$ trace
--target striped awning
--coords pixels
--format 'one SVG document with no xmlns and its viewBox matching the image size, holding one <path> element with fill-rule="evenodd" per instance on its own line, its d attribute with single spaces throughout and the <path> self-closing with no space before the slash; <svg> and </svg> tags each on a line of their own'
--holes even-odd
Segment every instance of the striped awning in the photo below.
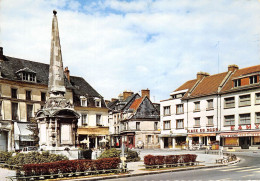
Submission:
<svg viewBox="0 0 260 181">
<path fill-rule="evenodd" d="M 220 133 L 220 137 L 245 137 L 256 136 L 260 136 L 260 132 L 231 132 L 229 133 Z"/>
</svg>

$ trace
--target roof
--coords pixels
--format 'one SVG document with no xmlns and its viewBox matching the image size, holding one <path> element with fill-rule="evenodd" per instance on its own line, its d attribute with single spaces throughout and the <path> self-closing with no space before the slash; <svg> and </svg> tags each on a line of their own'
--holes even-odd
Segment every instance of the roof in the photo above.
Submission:
<svg viewBox="0 0 260 181">
<path fill-rule="evenodd" d="M 136 111 L 141 103 L 142 103 L 143 99 L 143 97 L 141 97 L 137 99 L 131 104 L 132 105 L 128 108 L 130 109 L 134 109 Z"/>
<path fill-rule="evenodd" d="M 226 76 L 228 72 L 223 72 L 225 73 L 221 73 L 208 76 L 204 77 L 202 80 L 192 92 L 191 91 L 190 97 L 196 97 L 208 95 L 214 94 L 218 92 L 218 88 L 219 86 Z"/>
<path fill-rule="evenodd" d="M 260 72 L 260 65 L 255 65 L 257 66 L 253 66 L 240 69 L 236 70 L 231 76 L 229 80 L 227 82 L 222 89 L 221 92 L 225 92 L 231 90 L 232 88 L 232 79 L 233 79 L 240 76 L 252 73 L 259 72 Z"/>
<path fill-rule="evenodd" d="M 193 79 L 195 80 L 190 80 L 186 82 L 178 88 L 174 91 L 178 91 L 188 89 L 190 90 L 195 84 L 197 81 L 197 79 Z"/>
<path fill-rule="evenodd" d="M 17 74 L 17 72 L 21 72 L 21 70 L 29 70 L 36 73 L 36 84 L 42 84 L 48 86 L 49 69 L 49 65 L 48 64 L 32 61 L 17 58 L 6 56 L 4 56 L 4 61 L 1 62 L 1 74 L 2 78 L 10 80 L 18 81 L 22 81 L 21 77 Z M 106 107 L 105 103 L 102 97 L 84 78 L 75 76 L 70 76 L 70 83 L 66 77 L 64 79 L 66 88 L 72 89 L 74 97 L 74 104 L 80 104 L 80 96 L 84 96 L 88 95 L 90 97 L 98 97 L 102 99 L 101 105 L 102 107 Z M 35 82 L 30 82 L 33 83 Z"/>
</svg>

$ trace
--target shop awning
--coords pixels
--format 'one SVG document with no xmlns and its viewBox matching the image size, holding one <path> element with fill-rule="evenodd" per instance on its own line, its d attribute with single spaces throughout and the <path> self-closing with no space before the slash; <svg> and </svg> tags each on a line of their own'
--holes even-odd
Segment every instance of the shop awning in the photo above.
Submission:
<svg viewBox="0 0 260 181">
<path fill-rule="evenodd" d="M 220 133 L 220 136 L 223 137 L 245 137 L 256 136 L 260 136 L 260 132 L 234 132 L 230 133 Z"/>
<path fill-rule="evenodd" d="M 16 141 L 35 141 L 34 139 L 33 132 L 29 129 L 29 125 L 31 125 L 31 123 L 21 122 L 16 122 L 15 125 L 14 129 L 15 129 L 14 131 L 15 137 L 14 137 Z"/>
<path fill-rule="evenodd" d="M 206 133 L 204 134 L 189 134 L 188 137 L 199 137 L 212 136 L 216 136 L 216 133 Z"/>
<path fill-rule="evenodd" d="M 109 128 L 107 127 L 88 127 L 84 128 L 79 128 L 77 129 L 77 133 L 80 135 L 109 135 Z"/>
<path fill-rule="evenodd" d="M 175 133 L 173 134 L 160 134 L 159 137 L 184 137 L 188 135 L 185 133 Z"/>
</svg>

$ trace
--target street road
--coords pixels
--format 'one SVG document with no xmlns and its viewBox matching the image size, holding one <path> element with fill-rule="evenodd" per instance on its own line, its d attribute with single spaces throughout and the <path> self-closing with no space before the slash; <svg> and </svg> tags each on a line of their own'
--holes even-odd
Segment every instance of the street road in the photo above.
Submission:
<svg viewBox="0 0 260 181">
<path fill-rule="evenodd" d="M 130 181 L 128 180 L 139 181 L 156 181 L 179 180 L 260 180 L 260 152 L 251 152 L 249 153 L 235 153 L 240 159 L 241 157 L 241 162 L 236 164 L 237 165 L 231 165 L 223 167 L 205 169 L 176 172 L 158 174 L 141 176 L 125 178 L 117 179 L 112 179 L 118 181 L 125 180 Z"/>
</svg>

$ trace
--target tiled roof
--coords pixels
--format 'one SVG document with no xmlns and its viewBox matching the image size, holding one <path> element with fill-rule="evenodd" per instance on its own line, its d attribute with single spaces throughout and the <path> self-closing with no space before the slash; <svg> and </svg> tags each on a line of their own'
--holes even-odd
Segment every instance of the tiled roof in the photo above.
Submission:
<svg viewBox="0 0 260 181">
<path fill-rule="evenodd" d="M 187 89 L 191 89 L 195 84 L 197 81 L 197 79 L 193 79 L 195 80 L 190 80 L 186 82 L 178 88 L 174 91 L 179 91 Z"/>
<path fill-rule="evenodd" d="M 136 99 L 129 108 L 130 109 L 132 109 L 136 111 L 143 100 L 143 98 L 141 97 L 137 99 Z"/>
<path fill-rule="evenodd" d="M 197 97 L 201 96 L 214 94 L 218 92 L 218 88 L 219 86 L 226 76 L 228 72 L 223 72 L 225 73 L 221 73 L 208 76 L 203 78 L 202 80 L 192 92 L 190 95 L 190 97 Z"/>
<path fill-rule="evenodd" d="M 253 66 L 249 67 L 236 70 L 231 76 L 230 78 L 222 89 L 221 92 L 223 92 L 228 91 L 232 89 L 232 79 L 233 79 L 240 76 L 256 72 L 260 72 L 260 65 L 255 65 L 257 66 Z"/>
<path fill-rule="evenodd" d="M 2 78 L 10 80 L 21 81 L 21 77 L 18 76 L 17 71 L 22 70 L 28 70 L 32 71 L 36 73 L 36 76 L 37 84 L 42 84 L 47 86 L 48 84 L 49 70 L 49 65 L 43 63 L 32 61 L 6 56 L 4 56 L 4 61 L 2 61 L 0 65 L 1 67 L 1 74 Z M 102 96 L 82 77 L 70 76 L 70 83 L 65 77 L 65 82 L 66 88 L 68 88 L 72 89 L 74 97 L 73 96 L 74 102 L 74 104 L 79 105 L 80 103 L 80 96 L 86 96 L 86 94 L 90 97 L 100 97 Z M 104 100 L 101 98 L 101 105 L 102 107 L 106 107 Z M 95 100 L 90 100 L 91 103 Z"/>
</svg>

